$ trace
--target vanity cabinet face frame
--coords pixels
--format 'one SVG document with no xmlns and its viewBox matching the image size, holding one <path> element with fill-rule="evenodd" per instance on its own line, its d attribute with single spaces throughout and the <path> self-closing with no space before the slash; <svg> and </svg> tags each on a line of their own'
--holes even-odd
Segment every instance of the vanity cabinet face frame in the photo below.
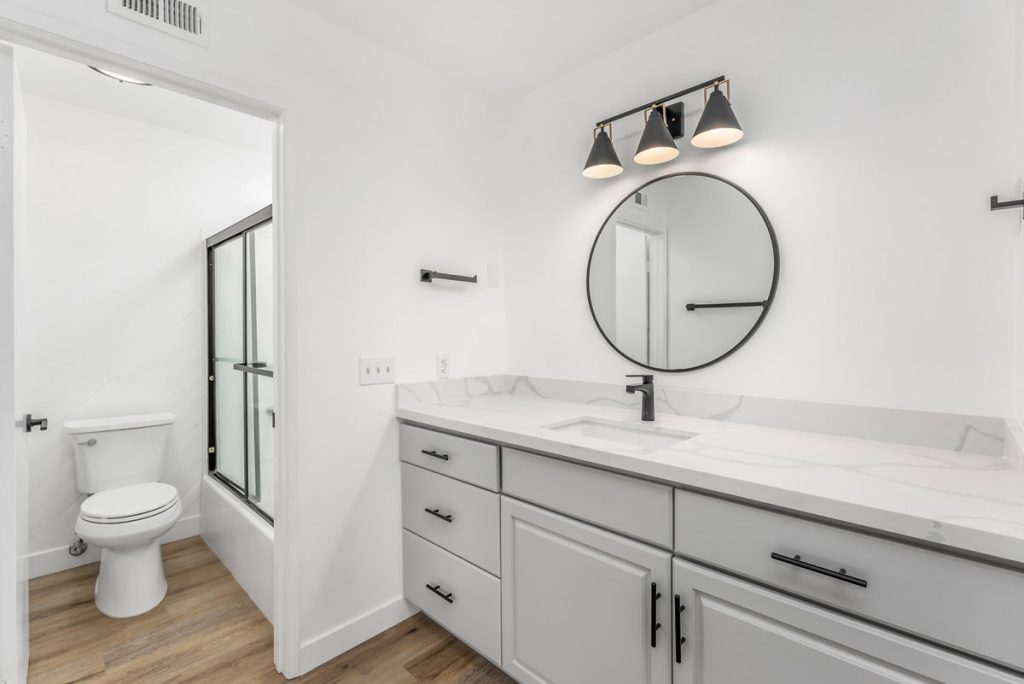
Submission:
<svg viewBox="0 0 1024 684">
<path fill-rule="evenodd" d="M 502 667 L 522 684 L 623 684 L 667 684 L 671 682 L 670 606 L 671 554 L 516 500 L 502 496 Z"/>
<path fill-rule="evenodd" d="M 673 616 L 673 645 L 680 648 L 674 656 L 673 684 L 716 684 L 720 682 L 827 682 L 831 684 L 879 684 L 897 682 L 968 684 L 1021 684 L 1024 679 L 954 653 L 677 558 L 673 562 L 673 602 L 683 608 Z"/>
</svg>

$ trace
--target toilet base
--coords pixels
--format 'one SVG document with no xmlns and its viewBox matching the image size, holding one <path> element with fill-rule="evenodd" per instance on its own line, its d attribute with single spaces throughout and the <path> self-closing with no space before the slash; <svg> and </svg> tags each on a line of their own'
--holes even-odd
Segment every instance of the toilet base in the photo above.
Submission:
<svg viewBox="0 0 1024 684">
<path fill-rule="evenodd" d="M 95 589 L 95 603 L 98 610 L 106 616 L 114 618 L 128 618 L 148 612 L 161 603 L 167 592 L 167 586 L 159 541 L 155 540 L 148 544 L 124 548 L 102 548 L 100 570 Z"/>
</svg>

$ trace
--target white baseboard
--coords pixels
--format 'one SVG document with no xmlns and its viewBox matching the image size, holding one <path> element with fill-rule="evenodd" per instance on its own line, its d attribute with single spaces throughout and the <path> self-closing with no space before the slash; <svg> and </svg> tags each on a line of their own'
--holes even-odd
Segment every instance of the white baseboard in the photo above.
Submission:
<svg viewBox="0 0 1024 684">
<path fill-rule="evenodd" d="M 299 654 L 300 674 L 304 674 L 384 631 L 418 612 L 403 596 L 399 596 L 356 618 L 307 641 L 301 645 Z"/>
<path fill-rule="evenodd" d="M 81 556 L 76 557 L 69 555 L 67 545 L 33 553 L 29 555 L 29 578 L 33 579 L 83 565 L 100 561 L 100 548 L 92 546 Z M 179 519 L 173 528 L 164 536 L 162 543 L 167 543 L 198 535 L 200 530 L 198 514 Z"/>
</svg>

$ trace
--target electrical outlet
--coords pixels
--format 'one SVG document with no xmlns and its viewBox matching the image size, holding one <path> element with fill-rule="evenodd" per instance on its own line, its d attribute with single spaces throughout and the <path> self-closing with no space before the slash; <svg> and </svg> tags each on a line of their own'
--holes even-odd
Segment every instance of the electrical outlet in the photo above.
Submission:
<svg viewBox="0 0 1024 684">
<path fill-rule="evenodd" d="M 442 380 L 449 379 L 450 373 L 449 354 L 437 354 L 437 378 Z"/>
<path fill-rule="evenodd" d="M 359 384 L 364 385 L 385 384 L 394 383 L 394 372 L 395 366 L 393 357 L 361 357 L 359 360 Z"/>
</svg>

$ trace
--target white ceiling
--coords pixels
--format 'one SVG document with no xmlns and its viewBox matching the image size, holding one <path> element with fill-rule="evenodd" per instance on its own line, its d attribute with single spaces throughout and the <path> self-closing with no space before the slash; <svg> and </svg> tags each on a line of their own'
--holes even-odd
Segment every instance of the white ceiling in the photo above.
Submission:
<svg viewBox="0 0 1024 684">
<path fill-rule="evenodd" d="M 94 72 L 85 65 L 20 46 L 15 46 L 15 59 L 23 93 L 44 97 L 226 144 L 271 154 L 274 124 L 258 118 L 161 88 L 123 84 Z"/>
<path fill-rule="evenodd" d="M 640 39 L 717 0 L 514 0 L 500 3 L 487 0 L 368 0 L 291 0 L 365 38 L 430 67 L 474 91 L 494 98 L 509 99 L 531 92 L 620 47 Z"/>
</svg>

